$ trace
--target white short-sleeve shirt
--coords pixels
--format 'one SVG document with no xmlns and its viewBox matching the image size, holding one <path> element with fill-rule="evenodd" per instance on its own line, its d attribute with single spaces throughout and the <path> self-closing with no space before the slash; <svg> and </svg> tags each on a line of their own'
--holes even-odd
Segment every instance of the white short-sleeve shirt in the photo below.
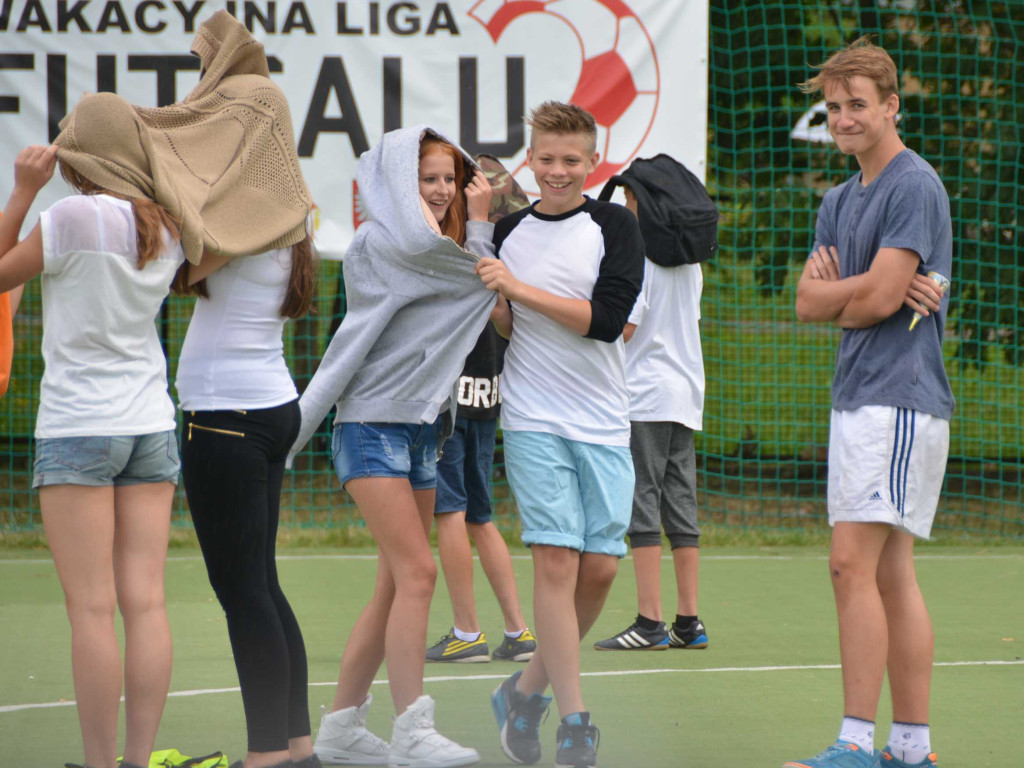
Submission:
<svg viewBox="0 0 1024 768">
<path fill-rule="evenodd" d="M 168 232 L 160 256 L 138 269 L 137 232 L 131 203 L 104 195 L 66 197 L 42 213 L 43 271 L 41 278 L 43 319 L 42 354 L 45 368 L 40 387 L 40 403 L 34 435 L 39 438 L 109 435 L 140 435 L 174 429 L 174 406 L 168 394 L 166 364 L 155 321 L 175 273 L 185 256 Z"/>
<path fill-rule="evenodd" d="M 699 328 L 700 308 L 703 280 L 700 264 L 662 267 L 647 259 L 645 265 L 644 286 L 628 321 L 638 326 L 626 348 L 626 377 L 629 396 L 631 421 L 669 421 L 679 423 L 694 430 L 701 430 L 705 387 L 705 377 Z"/>
</svg>

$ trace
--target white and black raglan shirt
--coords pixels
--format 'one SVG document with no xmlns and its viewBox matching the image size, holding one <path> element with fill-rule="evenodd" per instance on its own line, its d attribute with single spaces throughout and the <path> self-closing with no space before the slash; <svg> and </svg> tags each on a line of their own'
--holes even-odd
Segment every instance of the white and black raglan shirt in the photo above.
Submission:
<svg viewBox="0 0 1024 768">
<path fill-rule="evenodd" d="M 592 325 L 584 337 L 538 312 L 512 302 L 513 328 L 502 377 L 502 429 L 510 431 L 536 431 L 552 433 L 575 441 L 628 447 L 630 435 L 629 401 L 625 378 L 625 351 L 621 334 L 641 288 L 644 271 L 644 247 L 636 217 L 621 205 L 587 199 L 579 208 L 551 217 L 528 207 L 497 222 L 493 241 L 496 253 L 516 279 L 559 296 L 591 301 Z"/>
</svg>

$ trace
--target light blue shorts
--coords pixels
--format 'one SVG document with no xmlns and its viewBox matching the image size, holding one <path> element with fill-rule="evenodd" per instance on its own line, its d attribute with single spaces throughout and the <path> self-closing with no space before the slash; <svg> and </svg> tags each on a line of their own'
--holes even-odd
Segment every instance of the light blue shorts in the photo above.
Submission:
<svg viewBox="0 0 1024 768">
<path fill-rule="evenodd" d="M 35 451 L 33 488 L 62 484 L 92 486 L 121 486 L 165 482 L 177 483 L 180 465 L 177 442 L 174 430 L 136 436 L 104 436 L 40 438 L 35 441 Z"/>
<path fill-rule="evenodd" d="M 627 551 L 624 538 L 630 522 L 634 481 L 634 469 L 629 448 L 573 441 L 550 433 L 527 431 L 505 431 L 503 435 L 506 472 L 520 512 L 523 544 L 540 544 L 570 548 L 578 551 L 612 555 L 622 557 Z"/>
<path fill-rule="evenodd" d="M 407 477 L 414 490 L 428 490 L 436 487 L 438 429 L 436 424 L 346 422 L 336 426 L 333 433 L 332 452 L 336 473 L 343 487 L 349 480 L 364 477 Z"/>
</svg>

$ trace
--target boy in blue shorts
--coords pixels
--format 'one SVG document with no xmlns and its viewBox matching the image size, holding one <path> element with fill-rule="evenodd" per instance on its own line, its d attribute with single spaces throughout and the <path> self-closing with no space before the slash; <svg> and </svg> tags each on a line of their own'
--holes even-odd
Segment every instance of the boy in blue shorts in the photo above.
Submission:
<svg viewBox="0 0 1024 768">
<path fill-rule="evenodd" d="M 943 365 L 942 344 L 948 302 L 931 274 L 951 275 L 952 233 L 948 195 L 933 169 L 901 141 L 894 122 L 900 106 L 896 66 L 886 52 L 863 38 L 831 56 L 802 90 L 824 93 L 830 131 L 842 153 L 855 155 L 861 171 L 826 195 L 818 213 L 814 246 L 797 287 L 796 314 L 802 322 L 832 322 L 843 328 L 833 383 L 829 456 L 828 511 L 833 530 L 829 565 L 837 608 L 844 695 L 844 714 L 837 741 L 816 757 L 786 763 L 787 768 L 934 768 L 937 759 L 931 749 L 928 719 L 934 640 L 931 622 L 914 572 L 913 540 L 929 536 L 944 475 L 954 401 Z M 889 675 L 894 720 L 887 745 L 880 753 L 874 750 L 875 718 L 885 672 Z M 914 327 L 913 312 L 924 316 Z"/>
<path fill-rule="evenodd" d="M 642 285 L 645 252 L 636 217 L 620 205 L 595 201 L 581 194 L 588 175 L 598 163 L 594 117 L 574 105 L 546 102 L 532 112 L 529 122 L 532 132 L 527 158 L 542 198 L 529 208 L 507 216 L 496 225 L 493 242 L 498 259 L 481 258 L 476 270 L 488 288 L 500 294 L 492 318 L 500 333 L 510 339 L 502 382 L 502 422 L 506 469 L 520 511 L 524 543 L 530 546 L 534 565 L 534 623 L 539 646 L 531 661 L 494 691 L 492 702 L 506 755 L 519 764 L 534 764 L 542 757 L 538 728 L 551 699 L 543 694 L 550 683 L 561 717 L 557 735 L 556 766 L 596 766 L 597 731 L 582 700 L 579 665 L 580 642 L 599 614 L 626 548 L 624 538 L 630 519 L 634 474 L 630 451 L 629 401 L 624 372 L 625 353 L 621 334 Z"/>
</svg>

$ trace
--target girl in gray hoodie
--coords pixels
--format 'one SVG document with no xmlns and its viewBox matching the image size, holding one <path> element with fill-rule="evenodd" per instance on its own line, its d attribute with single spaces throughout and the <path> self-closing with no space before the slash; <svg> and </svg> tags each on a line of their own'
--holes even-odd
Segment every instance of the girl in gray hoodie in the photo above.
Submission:
<svg viewBox="0 0 1024 768">
<path fill-rule="evenodd" d="M 292 453 L 304 445 L 334 403 L 336 411 L 332 449 L 338 479 L 354 499 L 379 547 L 378 575 L 373 596 L 355 624 L 344 651 L 332 711 L 323 716 L 314 749 L 324 762 L 439 768 L 475 764 L 479 755 L 439 734 L 434 727 L 434 701 L 423 693 L 424 654 L 429 608 L 437 573 L 428 538 L 433 513 L 439 432 L 454 419 L 453 391 L 465 359 L 487 322 L 495 299 L 474 273 L 478 253 L 487 254 L 494 226 L 487 222 L 491 187 L 466 153 L 434 131 L 422 126 L 389 133 L 360 159 L 356 178 L 367 219 L 359 228 L 345 258 L 344 273 L 348 311 L 301 400 L 302 428 Z M 396 716 L 390 746 L 365 728 L 370 686 L 385 657 Z"/>
</svg>

